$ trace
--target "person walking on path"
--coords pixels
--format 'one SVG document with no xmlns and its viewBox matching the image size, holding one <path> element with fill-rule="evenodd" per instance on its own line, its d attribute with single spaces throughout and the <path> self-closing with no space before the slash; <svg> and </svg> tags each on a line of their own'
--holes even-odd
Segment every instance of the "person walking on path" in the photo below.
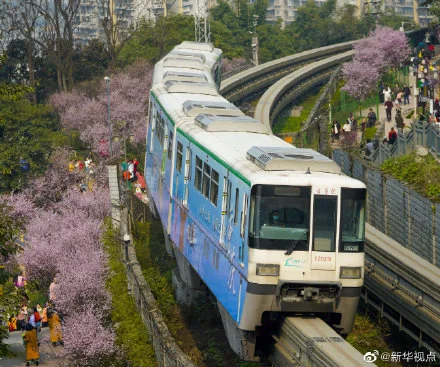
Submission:
<svg viewBox="0 0 440 367">
<path fill-rule="evenodd" d="M 42 326 L 43 328 L 48 326 L 48 322 L 47 311 L 48 306 L 49 305 L 45 304 L 43 310 L 42 308 L 42 313 L 41 318 Z"/>
<path fill-rule="evenodd" d="M 384 105 L 386 110 L 387 121 L 390 122 L 392 118 L 392 116 L 391 114 L 393 106 L 394 106 L 391 100 L 391 98 L 388 98 L 385 103 Z"/>
<path fill-rule="evenodd" d="M 409 101 L 409 97 L 411 94 L 410 89 L 405 83 L 403 89 L 404 105 L 411 103 Z"/>
<path fill-rule="evenodd" d="M 391 101 L 391 94 L 392 92 L 390 88 L 386 86 L 385 86 L 383 91 L 384 99 L 385 103 L 389 98 Z"/>
<path fill-rule="evenodd" d="M 39 366 L 39 349 L 36 330 L 37 329 L 33 328 L 31 324 L 27 324 L 26 327 L 26 331 L 23 340 L 25 344 L 26 352 L 26 366 L 29 366 L 31 361 L 35 361 L 36 366 Z"/>
<path fill-rule="evenodd" d="M 371 127 L 375 126 L 377 119 L 376 113 L 374 112 L 372 108 L 370 108 L 367 116 L 368 120 L 368 127 L 372 128 Z"/>
<path fill-rule="evenodd" d="M 58 344 L 63 345 L 63 340 L 61 324 L 59 316 L 57 312 L 53 311 L 48 317 L 48 321 L 50 330 L 50 340 L 54 346 L 57 346 Z"/>
<path fill-rule="evenodd" d="M 332 137 L 333 141 L 335 140 L 339 140 L 339 138 L 341 131 L 341 127 L 337 120 L 333 120 L 332 129 Z"/>
</svg>

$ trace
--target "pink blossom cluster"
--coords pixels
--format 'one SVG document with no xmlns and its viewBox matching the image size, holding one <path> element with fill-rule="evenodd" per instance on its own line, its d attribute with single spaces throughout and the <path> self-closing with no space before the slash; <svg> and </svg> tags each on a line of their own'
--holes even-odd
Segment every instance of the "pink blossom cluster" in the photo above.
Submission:
<svg viewBox="0 0 440 367">
<path fill-rule="evenodd" d="M 79 131 L 81 139 L 89 144 L 93 151 L 103 157 L 109 156 L 109 147 L 108 104 L 110 99 L 110 115 L 114 137 L 121 133 L 121 126 L 126 126 L 127 133 L 131 133 L 134 137 L 134 143 L 143 143 L 146 134 L 148 93 L 151 85 L 153 66 L 145 62 L 139 62 L 128 69 L 111 77 L 108 90 L 104 80 L 101 84 L 101 93 L 93 97 L 88 96 L 76 90 L 69 93 L 59 93 L 52 96 L 50 102 L 58 112 L 62 123 L 65 128 Z M 122 154 L 121 144 L 115 143 L 112 151 L 117 154 Z"/>
<path fill-rule="evenodd" d="M 361 100 L 376 90 L 380 78 L 382 74 L 391 68 L 398 67 L 408 58 L 410 50 L 408 44 L 408 40 L 403 32 L 396 31 L 388 27 L 379 27 L 370 33 L 369 37 L 361 40 L 354 46 L 355 54 L 352 61 L 344 64 L 342 70 L 346 84 L 342 89 L 346 91 L 355 98 Z"/>
</svg>

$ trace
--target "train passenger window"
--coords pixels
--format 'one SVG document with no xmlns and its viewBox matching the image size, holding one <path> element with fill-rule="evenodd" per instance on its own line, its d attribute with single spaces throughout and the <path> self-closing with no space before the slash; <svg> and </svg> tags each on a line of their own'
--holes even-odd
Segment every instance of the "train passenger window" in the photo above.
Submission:
<svg viewBox="0 0 440 367">
<path fill-rule="evenodd" d="M 156 130 L 156 134 L 161 145 L 165 144 L 164 143 L 165 130 L 164 121 L 161 115 L 159 113 L 157 116 Z"/>
<path fill-rule="evenodd" d="M 228 215 L 230 214 L 231 207 L 232 191 L 232 182 L 229 180 L 228 180 L 227 195 L 226 213 L 226 215 Z"/>
<path fill-rule="evenodd" d="M 194 185 L 197 190 L 201 191 L 202 187 L 202 176 L 203 162 L 197 155 L 196 157 L 195 178 L 195 180 Z"/>
<path fill-rule="evenodd" d="M 205 197 L 209 197 L 210 188 L 211 178 L 211 167 L 207 164 L 206 163 L 204 164 L 203 175 L 202 193 Z"/>
<path fill-rule="evenodd" d="M 218 195 L 219 177 L 218 172 L 211 168 L 210 164 L 204 163 L 197 155 L 196 157 L 195 180 L 194 185 L 197 190 L 201 192 L 203 196 L 210 200 L 213 204 L 217 206 Z"/>
<path fill-rule="evenodd" d="M 183 156 L 183 147 L 182 143 L 178 142 L 177 145 L 177 153 L 176 166 L 176 170 L 179 172 L 181 172 Z"/>
<path fill-rule="evenodd" d="M 211 181 L 211 185 L 210 200 L 213 204 L 217 206 L 218 193 L 219 181 L 219 176 L 218 172 L 213 169 L 212 170 Z"/>
<path fill-rule="evenodd" d="M 314 216 L 313 227 L 314 225 L 313 251 L 334 252 L 335 250 L 336 227 L 337 205 L 337 196 L 325 196 L 315 195 L 314 204 Z"/>
<path fill-rule="evenodd" d="M 237 224 L 238 214 L 239 196 L 239 190 L 240 189 L 236 188 L 235 196 L 235 200 L 234 217 L 234 224 Z"/>
<path fill-rule="evenodd" d="M 172 155 L 173 139 L 173 133 L 171 130 L 169 134 L 168 147 L 168 151 L 167 153 L 168 159 L 171 159 Z"/>
<path fill-rule="evenodd" d="M 241 237 L 244 237 L 246 224 L 247 220 L 247 211 L 248 201 L 248 197 L 245 193 L 244 195 L 243 200 L 243 208 L 241 214 L 241 224 L 240 231 Z"/>
</svg>

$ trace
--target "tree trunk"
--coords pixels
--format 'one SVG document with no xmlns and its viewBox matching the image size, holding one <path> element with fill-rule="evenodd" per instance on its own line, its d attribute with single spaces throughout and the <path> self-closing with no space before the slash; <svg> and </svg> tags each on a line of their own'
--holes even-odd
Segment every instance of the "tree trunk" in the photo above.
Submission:
<svg viewBox="0 0 440 367">
<path fill-rule="evenodd" d="M 32 100 L 35 105 L 37 102 L 37 95 L 35 89 L 35 76 L 34 67 L 33 50 L 33 46 L 31 40 L 31 36 L 26 39 L 28 40 L 27 45 L 28 43 L 27 52 L 28 61 L 29 77 L 29 84 L 34 90 L 34 92 L 32 92 Z"/>
<path fill-rule="evenodd" d="M 61 70 L 60 70 L 57 65 L 57 80 L 58 88 L 59 92 L 62 92 L 63 91 L 62 76 Z"/>
</svg>

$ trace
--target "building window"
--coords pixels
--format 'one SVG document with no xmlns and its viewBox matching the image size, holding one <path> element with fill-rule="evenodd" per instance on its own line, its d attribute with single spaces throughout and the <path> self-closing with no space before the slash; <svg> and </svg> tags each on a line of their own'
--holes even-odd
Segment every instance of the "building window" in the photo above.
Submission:
<svg viewBox="0 0 440 367">
<path fill-rule="evenodd" d="M 182 143 L 178 142 L 177 145 L 177 153 L 176 168 L 178 172 L 181 172 L 183 156 L 183 147 Z"/>
</svg>

